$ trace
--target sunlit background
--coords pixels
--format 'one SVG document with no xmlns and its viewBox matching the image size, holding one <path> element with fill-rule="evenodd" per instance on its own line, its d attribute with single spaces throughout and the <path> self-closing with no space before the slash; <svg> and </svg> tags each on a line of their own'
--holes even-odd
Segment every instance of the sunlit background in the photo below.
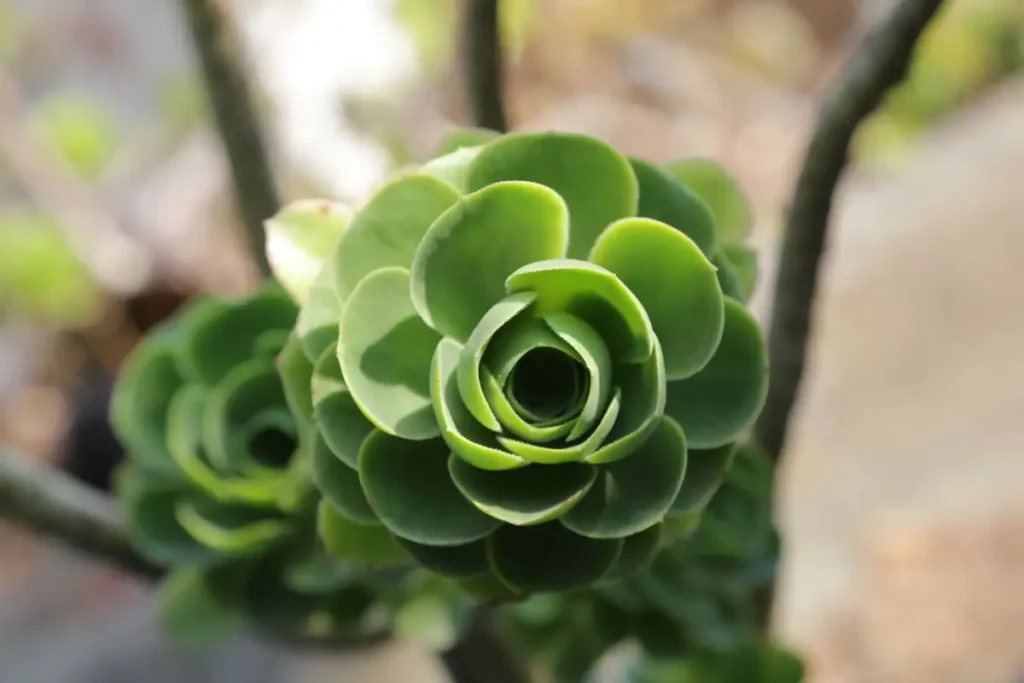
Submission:
<svg viewBox="0 0 1024 683">
<path fill-rule="evenodd" d="M 808 656 L 812 683 L 1016 683 L 1024 668 L 1024 0 L 952 0 L 921 43 L 908 78 L 854 140 L 854 170 L 841 189 L 808 382 L 783 477 L 778 513 L 787 539 L 777 633 Z M 117 450 L 102 427 L 110 381 L 138 337 L 195 292 L 244 292 L 255 280 L 235 217 L 224 156 L 211 127 L 179 7 L 174 0 L 0 0 L 0 440 L 32 459 L 57 463 L 93 481 Z M 762 284 L 768 283 L 785 205 L 822 90 L 886 0 L 504 0 L 502 7 L 510 117 L 516 129 L 569 129 L 602 137 L 625 152 L 663 162 L 684 155 L 712 155 L 734 170 L 757 208 L 756 246 L 762 249 Z M 458 0 L 240 0 L 226 3 L 237 19 L 285 199 L 325 195 L 355 204 L 395 169 L 426 155 L 449 127 L 466 123 L 456 64 Z M 293 656 L 244 641 L 207 655 L 180 656 L 159 638 L 141 586 L 0 523 L 0 681 L 7 683 L 442 681 L 437 665 L 400 643 L 367 655 Z M 765 319 L 764 286 L 753 307 Z"/>
</svg>

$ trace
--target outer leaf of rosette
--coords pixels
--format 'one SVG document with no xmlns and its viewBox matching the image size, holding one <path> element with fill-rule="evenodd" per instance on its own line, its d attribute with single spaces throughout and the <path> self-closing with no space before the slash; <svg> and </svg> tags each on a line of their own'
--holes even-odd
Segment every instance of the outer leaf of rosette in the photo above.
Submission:
<svg viewBox="0 0 1024 683">
<path fill-rule="evenodd" d="M 415 309 L 426 323 L 444 335 L 464 343 L 490 308 L 505 297 L 505 279 L 518 268 L 533 261 L 562 257 L 568 243 L 568 213 L 564 200 L 549 188 L 530 182 L 502 182 L 481 189 L 462 198 L 432 224 L 418 247 L 411 269 L 411 292 Z"/>
<path fill-rule="evenodd" d="M 251 297 L 242 301 L 216 302 L 211 305 L 198 307 L 182 323 L 181 355 L 183 370 L 190 379 L 194 378 L 208 386 L 217 385 L 232 369 L 257 355 L 257 343 L 264 333 L 270 330 L 288 331 L 294 326 L 298 313 L 296 305 L 278 285 L 267 284 Z"/>
<path fill-rule="evenodd" d="M 768 360 L 761 330 L 753 316 L 737 301 L 726 298 L 724 328 L 720 344 L 711 359 L 701 371 L 688 379 L 668 382 L 666 414 L 671 415 L 683 428 L 691 447 L 702 449 L 715 448 L 735 441 L 756 419 L 765 402 L 768 380 Z"/>
<path fill-rule="evenodd" d="M 321 435 L 317 434 L 312 447 L 312 475 L 317 488 L 323 495 L 337 510 L 352 521 L 364 525 L 380 525 L 380 520 L 369 504 L 359 478 L 358 472 L 341 459 L 329 448 Z"/>
<path fill-rule="evenodd" d="M 490 129 L 475 127 L 453 129 L 446 133 L 431 155 L 431 159 L 439 158 L 464 148 L 470 148 L 482 146 L 498 138 L 501 134 Z"/>
<path fill-rule="evenodd" d="M 205 404 L 201 410 L 203 422 L 202 441 L 205 456 L 214 468 L 222 473 L 254 473 L 281 472 L 283 468 L 271 467 L 256 460 L 249 451 L 248 439 L 261 429 L 274 429 L 298 438 L 296 421 L 288 407 L 281 380 L 271 363 L 255 359 L 239 365 L 229 372 L 218 385 L 208 390 Z"/>
<path fill-rule="evenodd" d="M 409 564 L 409 556 L 387 528 L 378 524 L 360 524 L 349 519 L 325 499 L 320 502 L 317 523 L 318 532 L 327 552 L 339 558 L 364 567 L 395 567 Z"/>
<path fill-rule="evenodd" d="M 423 440 L 435 437 L 440 433 L 430 396 L 430 373 L 431 361 L 440 336 L 419 318 L 409 297 L 410 272 L 400 266 L 379 269 L 363 279 L 349 297 L 342 316 L 338 349 L 338 357 L 347 388 L 360 411 L 380 430 L 403 439 Z"/>
<path fill-rule="evenodd" d="M 590 256 L 591 261 L 615 273 L 644 306 L 663 351 L 667 376 L 671 379 L 682 379 L 696 373 L 710 360 L 721 338 L 724 315 L 722 293 L 714 267 L 691 239 L 668 224 L 645 218 L 624 219 L 609 226 L 599 237 Z"/>
<path fill-rule="evenodd" d="M 314 281 L 324 262 L 334 249 L 340 235 L 351 219 L 352 211 L 347 206 L 322 200 L 301 200 L 287 204 L 265 223 L 266 245 L 267 258 L 275 279 L 282 285 L 299 305 L 303 306 L 309 297 Z"/>
<path fill-rule="evenodd" d="M 458 388 L 457 369 L 463 346 L 453 339 L 443 338 L 437 346 L 432 363 L 430 386 L 432 401 L 443 439 L 454 453 L 476 467 L 489 470 L 507 470 L 525 466 L 530 462 L 508 452 L 497 442 L 494 434 L 481 425 L 473 416 L 463 402 Z"/>
<path fill-rule="evenodd" d="M 574 258 L 585 258 L 598 235 L 608 224 L 625 217 L 636 215 L 638 195 L 637 180 L 626 158 L 602 141 L 581 134 L 558 132 L 518 133 L 506 135 L 486 145 L 471 166 L 468 176 L 468 190 L 474 191 L 505 181 L 530 181 L 550 188 L 566 202 L 571 223 L 571 235 L 567 254 Z M 531 259 L 519 265 L 545 258 L 560 258 L 564 252 L 557 255 Z"/>
<path fill-rule="evenodd" d="M 528 308 L 536 296 L 527 292 L 506 297 L 494 305 L 486 312 L 469 337 L 461 352 L 456 375 L 461 397 L 469 412 L 485 427 L 494 432 L 502 432 L 502 427 L 486 396 L 482 379 L 482 361 L 489 343 L 500 330 Z"/>
<path fill-rule="evenodd" d="M 666 170 L 690 190 L 699 196 L 708 205 L 714 216 L 720 245 L 741 244 L 749 235 L 753 220 L 750 204 L 733 175 L 714 160 L 694 157 L 673 162 L 666 166 Z"/>
<path fill-rule="evenodd" d="M 713 255 L 717 240 L 714 215 L 703 199 L 680 182 L 669 173 L 643 160 L 631 158 L 630 162 L 638 181 L 640 194 L 637 215 L 641 217 L 656 220 L 669 225 L 687 236 L 707 255 Z"/>
<path fill-rule="evenodd" d="M 115 482 L 117 494 L 124 509 L 128 531 L 133 543 L 147 557 L 158 563 L 167 565 L 184 564 L 202 565 L 216 561 L 221 556 L 216 551 L 200 543 L 181 525 L 176 516 L 175 509 L 179 501 L 195 492 L 190 486 L 180 481 L 162 479 L 135 466 L 130 465 L 119 470 Z"/>
<path fill-rule="evenodd" d="M 448 463 L 450 476 L 465 498 L 488 516 L 518 526 L 529 526 L 543 523 L 561 516 L 578 503 L 588 492 L 598 475 L 597 467 L 581 463 L 569 463 L 558 465 L 534 465 L 510 471 L 498 472 L 478 469 L 453 454 Z"/>
<path fill-rule="evenodd" d="M 683 482 L 687 460 L 686 441 L 681 428 L 670 418 L 662 418 L 653 432 L 630 456 L 605 466 L 601 476 L 580 503 L 560 518 L 560 522 L 575 533 L 592 538 L 619 538 L 639 533 L 661 521 L 670 510 Z"/>
<path fill-rule="evenodd" d="M 337 297 L 344 307 L 362 280 L 378 269 L 389 267 L 410 268 L 417 248 L 428 229 L 440 215 L 459 200 L 459 192 L 448 183 L 428 175 L 415 173 L 401 176 L 378 189 L 357 212 L 340 238 L 333 258 Z"/>
<path fill-rule="evenodd" d="M 363 441 L 375 427 L 368 421 L 354 401 L 344 382 L 339 362 L 334 347 L 324 349 L 316 364 L 311 384 L 314 418 L 320 435 L 333 454 L 354 471 L 358 466 L 358 453 Z"/>
<path fill-rule="evenodd" d="M 595 464 L 611 463 L 628 457 L 641 446 L 656 428 L 665 411 L 666 391 L 665 369 L 660 344 L 656 342 L 652 356 L 642 364 L 621 364 L 614 367 L 613 374 L 618 390 L 621 394 L 619 414 L 612 428 L 605 436 L 597 449 L 585 457 L 585 461 Z"/>
<path fill-rule="evenodd" d="M 522 592 L 563 591 L 584 587 L 602 578 L 614 565 L 622 550 L 623 539 L 591 539 L 576 534 L 555 521 L 536 526 L 520 527 L 509 525 L 502 527 L 488 539 L 488 556 L 495 574 L 512 588 Z"/>
<path fill-rule="evenodd" d="M 359 462 L 359 477 L 370 505 L 387 528 L 400 537 L 419 544 L 433 546 L 461 546 L 484 538 L 500 526 L 500 521 L 481 512 L 466 499 L 453 482 L 448 469 L 449 449 L 442 439 L 417 442 L 396 438 L 379 431 L 371 434 L 362 445 Z"/>
<path fill-rule="evenodd" d="M 299 313 L 294 332 L 300 337 L 303 350 L 310 361 L 316 361 L 324 349 L 335 346 L 338 334 L 338 327 L 342 310 L 341 302 L 336 291 L 336 276 L 335 272 L 337 257 L 332 254 L 325 261 L 313 281 L 308 296 Z"/>
<path fill-rule="evenodd" d="M 168 446 L 172 456 L 191 481 L 195 485 L 212 498 L 223 503 L 242 503 L 270 508 L 277 502 L 281 488 L 286 484 L 287 474 L 283 471 L 270 471 L 244 475 L 236 473 L 222 474 L 205 458 L 203 446 L 203 426 L 207 389 L 196 384 L 179 390 L 170 406 L 168 414 L 169 433 Z"/>
<path fill-rule="evenodd" d="M 622 551 L 615 564 L 605 577 L 611 579 L 623 578 L 650 565 L 662 547 L 663 529 L 663 524 L 659 523 L 635 534 L 625 537 Z"/>
<path fill-rule="evenodd" d="M 756 289 L 758 274 L 758 263 L 757 252 L 744 244 L 728 244 L 721 247 L 720 254 L 730 265 L 735 276 L 740 293 L 736 298 L 744 302 L 752 297 Z"/>
<path fill-rule="evenodd" d="M 717 448 L 702 450 L 691 449 L 688 451 L 686 472 L 682 487 L 672 505 L 671 514 L 678 515 L 698 512 L 705 507 L 725 480 L 732 462 L 736 449 L 735 444 L 727 444 Z"/>
<path fill-rule="evenodd" d="M 173 340 L 169 334 L 151 336 L 141 343 L 132 353 L 123 367 L 114 390 L 110 410 L 113 429 L 126 448 L 130 460 L 147 470 L 166 478 L 181 480 L 184 476 L 169 452 L 167 445 L 168 436 L 167 413 L 174 396 L 185 384 L 179 368 Z"/>
<path fill-rule="evenodd" d="M 213 549 L 226 556 L 239 557 L 253 556 L 263 552 L 281 542 L 291 531 L 287 520 L 277 515 L 268 515 L 267 511 L 243 505 L 221 503 L 206 498 L 192 497 L 179 500 L 175 507 L 175 516 L 182 527 L 202 544 Z"/>
<path fill-rule="evenodd" d="M 641 362 L 649 358 L 652 351 L 654 334 L 650 320 L 642 304 L 614 273 L 596 264 L 574 259 L 555 259 L 528 264 L 514 272 L 507 280 L 506 286 L 509 293 L 528 291 L 536 293 L 535 309 L 538 315 L 554 312 L 571 314 L 583 320 L 596 330 L 608 347 L 615 362 Z"/>
</svg>

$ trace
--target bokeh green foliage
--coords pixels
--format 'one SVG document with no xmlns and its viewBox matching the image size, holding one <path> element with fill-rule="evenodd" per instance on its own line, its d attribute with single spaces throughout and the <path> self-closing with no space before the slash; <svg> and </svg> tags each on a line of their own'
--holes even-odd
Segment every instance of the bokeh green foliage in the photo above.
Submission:
<svg viewBox="0 0 1024 683">
<path fill-rule="evenodd" d="M 0 208 L 0 316 L 4 313 L 28 317 L 44 324 L 58 328 L 75 328 L 90 324 L 99 313 L 100 293 L 96 284 L 87 270 L 75 257 L 55 219 L 29 208 L 8 206 Z"/>
<path fill-rule="evenodd" d="M 1018 0 L 954 0 L 945 4 L 936 19 L 926 30 L 917 45 L 907 78 L 891 92 L 882 108 L 861 126 L 854 140 L 854 153 L 857 158 L 880 164 L 896 162 L 902 157 L 911 141 L 930 127 L 942 116 L 965 104 L 987 87 L 1024 67 L 1024 5 Z"/>
</svg>

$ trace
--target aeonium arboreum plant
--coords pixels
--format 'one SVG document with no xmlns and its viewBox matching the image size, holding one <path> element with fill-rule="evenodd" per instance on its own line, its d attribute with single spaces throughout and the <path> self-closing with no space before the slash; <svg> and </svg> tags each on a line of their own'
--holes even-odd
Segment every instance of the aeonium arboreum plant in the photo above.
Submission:
<svg viewBox="0 0 1024 683">
<path fill-rule="evenodd" d="M 296 328 L 315 370 L 308 386 L 318 435 L 313 460 L 314 479 L 321 493 L 320 531 L 327 548 L 348 559 L 378 565 L 414 562 L 489 595 L 568 590 L 645 567 L 662 545 L 665 530 L 683 528 L 714 478 L 700 474 L 727 463 L 734 443 L 759 412 L 766 390 L 766 360 L 760 328 L 742 304 L 751 287 L 752 258 L 742 243 L 749 217 L 731 179 L 716 165 L 697 160 L 662 168 L 623 156 L 599 140 L 573 133 L 493 134 L 475 131 L 453 135 L 439 157 L 383 186 L 355 213 L 325 202 L 300 202 L 268 222 L 268 251 L 276 275 L 304 306 Z"/>
<path fill-rule="evenodd" d="M 278 369 L 306 361 L 291 331 L 299 311 L 287 293 L 271 284 L 243 301 L 207 297 L 194 302 L 135 348 L 120 376 L 111 407 L 112 423 L 129 456 L 116 481 L 132 540 L 147 557 L 173 571 L 163 591 L 163 614 L 174 636 L 186 643 L 202 643 L 214 628 L 242 619 L 265 629 L 293 636 L 309 633 L 351 633 L 362 628 L 361 620 L 373 601 L 372 577 L 322 552 L 315 525 L 316 492 L 309 483 L 308 458 L 300 442 L 300 425 L 290 408 Z"/>
</svg>

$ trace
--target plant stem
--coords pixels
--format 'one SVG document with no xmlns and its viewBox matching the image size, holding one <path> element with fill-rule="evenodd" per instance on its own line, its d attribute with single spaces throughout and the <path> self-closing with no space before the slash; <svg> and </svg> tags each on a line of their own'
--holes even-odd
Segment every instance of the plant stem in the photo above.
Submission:
<svg viewBox="0 0 1024 683">
<path fill-rule="evenodd" d="M 821 108 L 791 200 L 776 282 L 768 342 L 771 362 L 769 392 L 766 405 L 755 428 L 755 440 L 777 462 L 785 447 L 790 419 L 804 373 L 812 317 L 822 258 L 826 249 L 830 214 L 836 187 L 847 164 L 849 144 L 859 124 L 879 106 L 887 92 L 903 79 L 919 36 L 942 4 L 942 0 L 903 0 L 860 44 Z"/>
<path fill-rule="evenodd" d="M 7 451 L 0 450 L 0 516 L 41 534 L 61 541 L 96 558 L 116 565 L 132 573 L 151 578 L 161 576 L 162 570 L 141 556 L 133 549 L 120 517 L 117 505 L 113 500 L 88 488 L 58 470 L 38 466 Z"/>
<path fill-rule="evenodd" d="M 263 275 L 270 273 L 265 251 L 264 221 L 278 211 L 280 203 L 264 141 L 261 134 L 238 44 L 223 0 L 184 0 L 184 6 L 202 70 L 208 99 L 212 107 L 215 122 L 229 161 L 236 203 L 246 230 L 252 257 Z"/>
<path fill-rule="evenodd" d="M 861 42 L 821 108 L 794 191 L 787 222 L 775 288 L 768 342 L 770 362 L 770 387 L 766 405 L 754 431 L 754 440 L 767 452 L 777 467 L 785 449 L 792 413 L 804 374 L 813 314 L 822 261 L 827 245 L 829 222 L 835 191 L 846 167 L 850 142 L 860 123 L 881 104 L 887 92 L 904 78 L 918 38 L 942 5 L 942 0 L 903 0 Z M 756 597 L 760 622 L 766 629 L 769 624 L 774 597 L 774 584 L 769 584 Z"/>
<path fill-rule="evenodd" d="M 454 647 L 443 654 L 442 659 L 448 670 L 452 683 L 530 683 L 531 677 L 526 667 L 505 643 L 495 626 L 492 615 L 489 609 L 482 607 L 476 613 L 470 626 L 467 631 Z"/>
<path fill-rule="evenodd" d="M 467 98 L 473 125 L 501 132 L 508 131 L 508 123 L 502 94 L 503 82 L 502 53 L 500 33 L 498 0 L 465 0 L 463 28 L 464 53 L 461 60 Z"/>
</svg>

